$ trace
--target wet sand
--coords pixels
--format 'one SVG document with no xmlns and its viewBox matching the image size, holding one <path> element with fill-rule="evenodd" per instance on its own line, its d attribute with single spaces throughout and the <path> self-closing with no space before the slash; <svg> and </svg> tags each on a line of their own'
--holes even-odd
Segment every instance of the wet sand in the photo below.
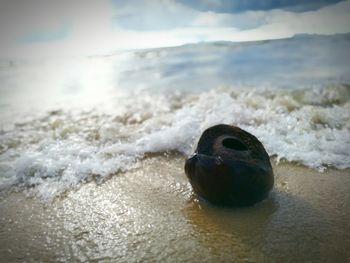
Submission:
<svg viewBox="0 0 350 263">
<path fill-rule="evenodd" d="M 184 156 L 151 156 L 140 162 L 139 169 L 115 175 L 103 183 L 89 182 L 50 202 L 44 202 L 32 197 L 28 198 L 24 192 L 20 192 L 8 194 L 2 193 L 0 199 L 0 262 L 207 262 L 350 262 L 350 169 L 344 170 L 329 169 L 324 173 L 292 164 L 281 164 L 274 166 L 275 178 L 275 188 L 267 199 L 253 207 L 236 209 L 215 207 L 198 200 L 193 194 L 183 171 Z"/>
</svg>

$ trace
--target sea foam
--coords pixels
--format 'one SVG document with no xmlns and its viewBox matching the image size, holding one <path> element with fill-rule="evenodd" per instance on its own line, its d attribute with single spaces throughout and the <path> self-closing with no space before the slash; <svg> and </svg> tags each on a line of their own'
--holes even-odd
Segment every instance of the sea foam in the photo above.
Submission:
<svg viewBox="0 0 350 263">
<path fill-rule="evenodd" d="M 109 56 L 58 59 L 38 61 L 0 61 L 0 189 L 22 187 L 47 199 L 54 197 L 72 187 L 93 179 L 102 181 L 111 176 L 137 167 L 140 159 L 145 158 L 151 153 L 161 154 L 177 152 L 185 156 L 191 154 L 202 132 L 212 125 L 224 123 L 238 126 L 252 133 L 261 140 L 270 156 L 277 161 L 283 160 L 307 166 L 322 171 L 330 167 L 341 169 L 350 168 L 350 85 L 350 71 L 349 34 L 330 36 L 300 36 L 288 39 L 243 43 L 220 42 L 216 43 L 203 43 L 172 48 L 122 52 Z"/>
<path fill-rule="evenodd" d="M 51 198 L 71 187 L 94 178 L 100 180 L 117 173 L 135 168 L 138 164 L 137 160 L 142 158 L 148 153 L 156 153 L 179 152 L 185 156 L 191 154 L 200 134 L 207 128 L 220 122 L 238 126 L 252 133 L 262 141 L 269 155 L 284 160 L 295 162 L 320 170 L 330 167 L 342 169 L 350 167 L 350 115 L 350 87 L 340 85 L 321 89 L 292 89 L 294 90 L 220 88 L 197 94 L 176 94 L 170 95 L 160 94 L 156 95 L 143 91 L 119 97 L 115 111 L 106 111 L 96 110 L 77 112 L 66 111 L 50 112 L 40 118 L 24 123 L 18 123 L 10 130 L 1 132 L 0 165 L 1 172 L 0 183 L 2 189 L 12 186 L 30 186 L 33 192 L 45 198 Z"/>
</svg>

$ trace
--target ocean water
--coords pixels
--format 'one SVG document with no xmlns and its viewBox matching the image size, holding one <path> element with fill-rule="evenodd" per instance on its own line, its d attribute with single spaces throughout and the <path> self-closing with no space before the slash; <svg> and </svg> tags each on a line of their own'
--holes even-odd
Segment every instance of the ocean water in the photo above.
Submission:
<svg viewBox="0 0 350 263">
<path fill-rule="evenodd" d="M 28 61 L 0 61 L 0 190 L 24 188 L 30 193 L 46 199 L 50 199 L 73 187 L 93 179 L 102 181 L 118 173 L 137 168 L 140 160 L 152 154 L 166 155 L 179 153 L 185 156 L 191 154 L 201 133 L 208 127 L 220 123 L 236 125 L 250 132 L 260 139 L 275 162 L 282 160 L 310 167 L 321 172 L 330 167 L 341 169 L 350 168 L 350 34 L 330 36 L 297 36 L 290 39 L 243 43 L 218 42 L 214 43 L 203 43 L 171 48 L 119 52 L 113 55 Z"/>
</svg>

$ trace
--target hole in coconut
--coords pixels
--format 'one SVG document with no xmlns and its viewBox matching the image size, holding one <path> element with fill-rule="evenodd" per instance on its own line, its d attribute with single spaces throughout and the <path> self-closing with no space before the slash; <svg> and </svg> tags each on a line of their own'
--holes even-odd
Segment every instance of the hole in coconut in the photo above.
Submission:
<svg viewBox="0 0 350 263">
<path fill-rule="evenodd" d="M 222 143 L 224 147 L 238 151 L 245 151 L 249 149 L 240 141 L 236 139 L 232 138 L 227 138 L 223 140 Z"/>
</svg>

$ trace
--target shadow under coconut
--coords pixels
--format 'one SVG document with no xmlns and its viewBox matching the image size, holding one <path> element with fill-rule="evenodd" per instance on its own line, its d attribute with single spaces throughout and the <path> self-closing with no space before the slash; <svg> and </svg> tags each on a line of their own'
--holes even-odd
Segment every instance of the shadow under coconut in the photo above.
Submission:
<svg viewBox="0 0 350 263">
<path fill-rule="evenodd" d="M 329 223 L 318 211 L 302 199 L 288 193 L 276 190 L 271 192 L 268 198 L 252 207 L 240 208 L 229 208 L 213 206 L 204 201 L 193 198 L 183 212 L 188 221 L 192 225 L 195 232 L 199 234 L 200 243 L 210 251 L 214 261 L 233 262 L 237 261 L 269 262 L 345 262 L 347 257 L 343 250 L 336 248 L 329 239 L 333 234 Z"/>
</svg>

